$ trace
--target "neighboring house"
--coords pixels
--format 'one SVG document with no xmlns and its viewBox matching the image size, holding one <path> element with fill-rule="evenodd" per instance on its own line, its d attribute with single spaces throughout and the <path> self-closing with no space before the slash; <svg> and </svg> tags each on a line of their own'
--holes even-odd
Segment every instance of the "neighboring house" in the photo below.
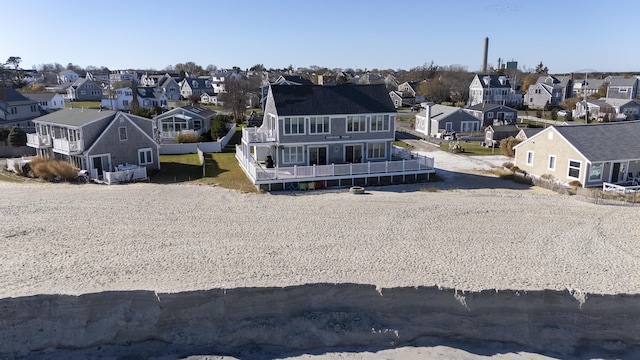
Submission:
<svg viewBox="0 0 640 360">
<path fill-rule="evenodd" d="M 614 107 L 619 115 L 623 114 L 626 120 L 640 120 L 640 101 L 636 100 L 629 100 L 619 105 Z"/>
<path fill-rule="evenodd" d="M 0 84 L 0 126 L 5 126 L 10 127 L 15 125 L 22 127 L 30 127 L 31 125 L 29 121 L 41 115 L 40 107 L 37 101 L 28 98 L 11 88 L 6 88 Z"/>
<path fill-rule="evenodd" d="M 261 87 L 261 97 L 262 101 L 261 102 L 262 108 L 264 108 L 267 98 L 268 92 L 270 85 L 313 85 L 313 82 L 304 78 L 300 76 L 294 76 L 280 75 L 273 83 L 265 82 Z"/>
<path fill-rule="evenodd" d="M 192 95 L 196 95 L 201 96 L 204 92 L 210 95 L 214 95 L 215 93 L 212 86 L 212 82 L 210 78 L 185 78 L 179 83 L 180 87 L 180 92 L 181 96 L 185 99 Z"/>
<path fill-rule="evenodd" d="M 469 105 L 471 106 L 482 103 L 489 104 L 498 104 L 517 107 L 522 105 L 522 94 L 518 94 L 513 90 L 510 82 L 507 76 L 496 74 L 486 75 L 488 74 L 476 74 L 473 79 L 469 87 Z"/>
<path fill-rule="evenodd" d="M 626 78 L 620 77 L 610 77 L 609 80 L 606 97 L 614 99 L 621 99 L 634 100 L 638 99 L 638 88 L 640 80 L 636 77 L 630 77 Z"/>
<path fill-rule="evenodd" d="M 417 95 L 416 91 L 419 83 L 413 82 L 406 82 L 399 85 L 397 90 L 392 90 L 389 94 L 396 108 L 403 106 L 410 106 L 425 101 L 425 98 Z"/>
<path fill-rule="evenodd" d="M 54 110 L 63 109 L 65 106 L 63 97 L 57 93 L 46 92 L 44 93 L 23 93 L 24 96 L 31 100 L 37 101 L 39 105 L 42 110 Z"/>
<path fill-rule="evenodd" d="M 517 120 L 518 111 L 507 106 L 491 104 L 477 104 L 472 106 L 468 106 L 463 110 L 465 111 L 483 121 L 481 126 L 514 124 Z"/>
<path fill-rule="evenodd" d="M 155 88 L 147 87 L 136 87 L 136 97 L 140 108 L 151 109 L 159 107 L 165 110 L 168 108 L 168 100 L 166 95 L 158 90 L 157 92 Z"/>
<path fill-rule="evenodd" d="M 501 140 L 511 137 L 515 137 L 519 134 L 520 130 L 517 126 L 513 124 L 507 125 L 492 125 L 488 126 L 485 130 L 485 136 L 484 145 L 488 147 L 494 147 L 499 146 Z"/>
<path fill-rule="evenodd" d="M 138 81 L 138 75 L 135 71 L 123 70 L 115 70 L 117 71 L 112 71 L 109 75 L 109 81 L 112 83 L 123 81 L 130 81 L 133 83 L 137 83 Z"/>
<path fill-rule="evenodd" d="M 98 84 L 91 80 L 86 78 L 80 78 L 72 83 L 70 87 L 67 90 L 67 94 L 66 99 L 73 101 L 101 101 L 102 97 L 102 88 Z"/>
<path fill-rule="evenodd" d="M 219 98 L 218 94 L 210 95 L 206 93 L 203 93 L 200 97 L 200 103 L 204 104 L 215 105 L 223 105 L 223 103 Z"/>
<path fill-rule="evenodd" d="M 614 183 L 621 183 L 628 182 L 631 177 L 637 177 L 640 170 L 640 147 L 637 142 L 640 137 L 640 121 L 630 121 L 587 125 L 555 126 L 548 127 L 514 147 L 515 151 L 515 165 L 532 175 L 540 177 L 544 175 L 549 175 L 564 183 L 579 181 L 583 187 L 591 187 L 602 186 L 603 182 Z"/>
<path fill-rule="evenodd" d="M 607 113 L 610 121 L 614 121 L 616 116 L 616 112 L 613 106 L 608 103 L 604 100 L 585 100 L 576 103 L 573 113 L 573 118 L 577 118 L 584 117 L 588 111 L 589 116 L 589 120 L 595 120 L 602 121 Z"/>
<path fill-rule="evenodd" d="M 217 113 L 197 104 L 190 105 L 173 109 L 155 117 L 153 119 L 157 124 L 157 126 L 160 131 L 159 142 L 164 143 L 175 143 L 175 138 L 182 133 L 192 133 L 198 135 L 202 135 L 210 130 L 211 121 Z"/>
<path fill-rule="evenodd" d="M 573 81 L 571 77 L 556 77 L 549 75 L 543 75 L 545 76 L 540 76 L 537 82 L 529 87 L 527 92 L 524 96 L 524 103 L 529 107 L 542 109 L 546 106 L 557 107 L 565 100 L 573 96 Z"/>
<path fill-rule="evenodd" d="M 237 147 L 236 155 L 242 168 L 253 183 L 259 188 L 270 190 L 286 188 L 286 183 L 300 183 L 300 187 L 313 186 L 319 181 L 328 186 L 342 186 L 373 181 L 380 183 L 401 181 L 411 179 L 427 178 L 433 170 L 433 160 L 417 155 L 406 163 L 394 161 L 395 119 L 397 113 L 383 84 L 375 85 L 351 85 L 329 86 L 307 85 L 270 85 L 264 112 L 264 118 L 261 128 L 243 128 L 241 147 Z"/>
<path fill-rule="evenodd" d="M 153 88 L 156 92 L 160 92 L 164 93 L 168 100 L 180 100 L 180 86 L 173 76 L 168 73 L 162 74 L 150 74 L 144 73 L 140 78 L 140 84 L 145 87 Z"/>
<path fill-rule="evenodd" d="M 57 75 L 57 80 L 58 84 L 70 83 L 74 82 L 80 78 L 80 75 L 75 72 L 71 70 L 61 70 Z"/>
<path fill-rule="evenodd" d="M 574 81 L 573 86 L 573 97 L 579 96 L 583 98 L 595 94 L 597 94 L 601 87 L 605 85 L 605 81 L 601 79 L 589 78 L 587 75 L 586 79 L 578 80 Z"/>
<path fill-rule="evenodd" d="M 36 130 L 36 134 L 27 134 L 27 145 L 36 149 L 39 156 L 49 156 L 66 161 L 83 170 L 88 170 L 91 178 L 103 180 L 106 172 L 114 172 L 117 166 L 129 164 L 152 169 L 160 169 L 159 153 L 160 145 L 153 139 L 156 128 L 153 120 L 121 112 L 77 108 L 75 109 L 62 109 L 34 120 Z"/>
<path fill-rule="evenodd" d="M 160 89 L 165 96 L 169 100 L 180 100 L 181 95 L 180 92 L 180 86 L 176 80 L 169 74 L 167 73 L 159 79 L 156 88 Z"/>
<path fill-rule="evenodd" d="M 122 88 L 116 89 L 116 93 L 106 99 L 101 99 L 101 107 L 112 110 L 125 111 L 131 110 L 131 103 L 133 100 L 133 93 L 132 88 L 126 87 Z"/>
<path fill-rule="evenodd" d="M 482 127 L 482 121 L 476 117 L 465 111 L 462 108 L 442 105 L 435 105 L 427 103 L 426 108 L 422 110 L 416 115 L 415 130 L 429 136 L 434 136 L 438 137 L 454 133 L 468 133 L 480 131 Z"/>
</svg>

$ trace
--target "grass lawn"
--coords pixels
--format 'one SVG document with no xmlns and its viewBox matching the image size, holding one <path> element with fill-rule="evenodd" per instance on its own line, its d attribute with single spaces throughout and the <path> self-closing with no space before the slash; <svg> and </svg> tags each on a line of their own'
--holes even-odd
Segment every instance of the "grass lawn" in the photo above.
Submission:
<svg viewBox="0 0 640 360">
<path fill-rule="evenodd" d="M 179 155 L 160 155 L 161 169 L 159 172 L 150 175 L 150 181 L 156 183 L 176 183 L 196 180 L 202 178 L 202 167 L 199 163 L 198 154 L 183 154 Z"/>
<path fill-rule="evenodd" d="M 0 170 L 0 181 L 8 182 L 21 183 L 26 181 L 27 179 L 7 170 Z"/>
<path fill-rule="evenodd" d="M 73 102 L 65 102 L 65 106 L 68 108 L 87 108 L 98 109 L 102 106 L 100 101 L 75 101 Z"/>
<path fill-rule="evenodd" d="M 209 153 L 205 154 L 206 173 L 206 177 L 200 179 L 198 182 L 208 184 L 213 184 L 238 191 L 243 192 L 257 192 L 256 188 L 249 180 L 240 167 L 235 156 L 235 152 L 223 152 L 221 153 Z"/>
<path fill-rule="evenodd" d="M 409 150 L 413 150 L 414 148 L 414 146 L 409 144 L 405 142 L 400 140 L 397 140 L 393 142 L 393 145 L 404 148 L 404 149 Z"/>
<path fill-rule="evenodd" d="M 466 155 L 500 155 L 502 154 L 499 148 L 491 149 L 493 148 L 488 148 L 481 146 L 479 141 L 471 141 L 467 142 L 463 141 L 460 141 L 460 145 L 464 151 L 457 154 Z M 440 150 L 449 152 L 449 142 L 445 141 L 440 146 Z"/>
</svg>

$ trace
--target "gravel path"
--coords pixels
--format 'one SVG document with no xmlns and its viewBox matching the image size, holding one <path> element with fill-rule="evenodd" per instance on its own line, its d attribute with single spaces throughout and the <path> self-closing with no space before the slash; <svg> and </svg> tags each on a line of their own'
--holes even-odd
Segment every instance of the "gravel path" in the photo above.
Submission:
<svg viewBox="0 0 640 360">
<path fill-rule="evenodd" d="M 0 254 L 0 297 L 53 293 L 77 294 L 100 291 L 141 289 L 172 292 L 201 289 L 253 286 L 281 286 L 320 282 L 376 284 L 381 287 L 435 285 L 466 290 L 497 289 L 573 289 L 596 293 L 640 293 L 640 278 L 637 273 L 640 251 L 637 224 L 640 207 L 599 206 L 581 202 L 565 196 L 517 186 L 507 181 L 484 177 L 485 182 L 496 186 L 420 192 L 435 183 L 371 188 L 362 196 L 339 190 L 270 194 L 241 194 L 210 186 L 136 184 L 112 186 L 0 182 L 0 238 L 3 250 Z"/>
</svg>

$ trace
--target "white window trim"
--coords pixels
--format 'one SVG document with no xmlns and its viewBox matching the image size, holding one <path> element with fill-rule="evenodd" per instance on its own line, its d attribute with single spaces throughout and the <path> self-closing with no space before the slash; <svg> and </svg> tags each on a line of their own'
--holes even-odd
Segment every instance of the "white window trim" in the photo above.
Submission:
<svg viewBox="0 0 640 360">
<path fill-rule="evenodd" d="M 370 118 L 366 116 L 362 115 L 351 115 L 346 117 L 346 133 L 366 133 L 367 131 L 367 124 L 370 120 Z M 364 120 L 362 123 L 363 127 L 358 130 L 349 130 L 349 122 L 351 121 L 355 121 L 357 117 L 358 119 L 357 123 L 361 123 L 360 118 L 364 116 Z"/>
<path fill-rule="evenodd" d="M 592 163 L 590 167 L 588 176 L 587 181 L 591 182 L 596 181 L 602 181 L 603 176 L 604 164 L 605 163 Z M 595 166 L 599 166 L 600 168 L 600 173 L 598 178 L 593 178 L 591 177 L 591 173 L 593 169 Z"/>
<path fill-rule="evenodd" d="M 367 159 L 376 159 L 374 160 L 382 159 L 386 159 L 387 157 L 387 143 L 367 143 Z M 370 155 L 369 150 L 373 151 L 377 151 L 378 152 L 378 156 L 368 156 Z M 373 147 L 377 147 L 374 150 Z"/>
<path fill-rule="evenodd" d="M 306 122 L 304 117 L 296 116 L 292 116 L 294 117 L 287 117 L 283 118 L 283 131 L 285 136 L 292 136 L 305 135 L 306 133 Z M 300 124 L 302 124 L 303 131 L 295 133 L 291 132 L 291 128 L 292 120 L 295 120 L 293 119 L 297 119 L 298 131 L 300 127 Z M 289 128 L 288 130 L 287 124 L 287 120 L 289 120 Z"/>
<path fill-rule="evenodd" d="M 391 116 L 387 115 L 372 115 L 370 118 L 370 131 L 373 132 L 386 132 L 390 131 L 391 127 Z M 374 130 L 374 120 L 375 121 L 377 125 L 382 125 L 382 129 L 380 129 Z M 375 120 L 373 119 L 375 118 L 376 119 L 381 116 L 382 120 L 381 121 Z"/>
<path fill-rule="evenodd" d="M 577 179 L 579 180 L 582 167 L 582 162 L 578 160 L 570 159 L 569 159 L 567 165 L 568 163 L 567 172 L 567 176 L 568 178 Z M 579 164 L 578 171 L 578 177 L 574 177 L 570 175 L 569 175 L 572 169 L 576 169 L 576 167 L 572 167 L 571 164 L 571 162 L 576 162 Z"/>
<path fill-rule="evenodd" d="M 127 141 L 128 137 L 127 128 L 125 127 L 118 127 L 118 133 L 120 142 L 121 141 Z M 121 130 L 124 129 L 124 139 L 123 139 Z"/>
<path fill-rule="evenodd" d="M 555 155 L 549 155 L 548 162 L 548 170 L 554 171 L 556 170 L 557 158 Z M 551 159 L 553 159 L 553 166 L 551 166 Z"/>
<path fill-rule="evenodd" d="M 309 118 L 308 126 L 309 132 L 307 133 L 315 135 L 320 134 L 330 134 L 331 132 L 331 117 L 327 116 L 314 116 Z M 316 126 L 319 119 L 322 123 L 326 117 L 328 121 L 327 129 L 324 131 L 314 132 L 313 130 L 318 127 L 311 126 L 312 120 L 316 121 Z"/>
<path fill-rule="evenodd" d="M 303 163 L 304 161 L 304 147 L 302 146 L 293 146 L 289 147 L 284 147 L 282 150 L 282 163 L 285 164 L 296 164 Z M 291 161 L 291 151 L 292 149 L 296 149 L 296 159 L 293 161 Z M 289 152 L 288 156 L 285 155 L 285 151 Z M 299 148 L 300 152 L 297 152 Z M 302 158 L 298 158 L 299 155 Z"/>
<path fill-rule="evenodd" d="M 526 158 L 526 165 L 531 166 L 533 166 L 534 158 L 534 152 L 532 151 L 527 151 Z"/>
<path fill-rule="evenodd" d="M 142 149 L 138 149 L 138 157 L 139 165 L 149 165 L 153 164 L 153 153 L 152 148 L 140 148 Z M 140 154 L 143 153 L 148 153 L 149 155 L 149 161 L 147 162 L 140 162 Z M 146 160 L 146 155 L 145 158 Z"/>
</svg>

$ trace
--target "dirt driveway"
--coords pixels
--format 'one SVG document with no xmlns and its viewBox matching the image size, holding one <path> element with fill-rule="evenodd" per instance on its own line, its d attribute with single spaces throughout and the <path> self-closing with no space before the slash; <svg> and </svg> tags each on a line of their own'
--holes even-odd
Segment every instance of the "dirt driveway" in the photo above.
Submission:
<svg viewBox="0 0 640 360">
<path fill-rule="evenodd" d="M 443 151 L 436 146 L 429 143 L 423 140 L 411 139 L 404 139 L 402 140 L 415 147 L 412 149 L 422 155 L 434 158 L 436 170 L 438 175 L 444 181 L 433 183 L 439 189 L 527 189 L 532 187 L 511 181 L 501 179 L 488 172 L 493 169 L 501 168 L 503 163 L 508 162 L 513 162 L 513 159 L 503 155 L 477 156 L 455 154 Z"/>
</svg>

